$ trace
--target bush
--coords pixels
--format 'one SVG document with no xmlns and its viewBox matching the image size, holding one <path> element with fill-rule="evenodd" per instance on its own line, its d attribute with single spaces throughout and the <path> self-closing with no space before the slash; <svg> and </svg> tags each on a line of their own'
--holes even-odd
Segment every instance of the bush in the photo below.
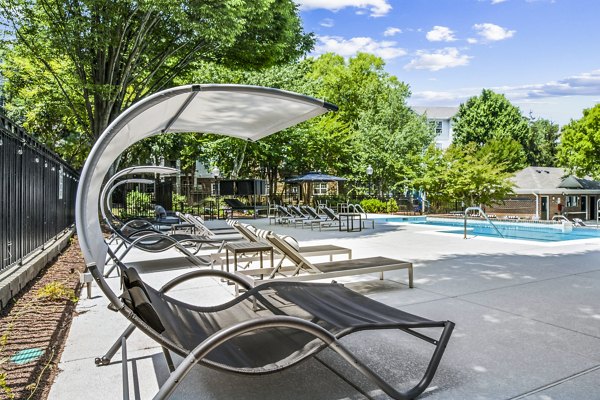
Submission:
<svg viewBox="0 0 600 400">
<path fill-rule="evenodd" d="M 151 198 L 150 194 L 137 191 L 131 191 L 127 193 L 126 199 L 127 205 L 127 209 L 135 215 L 143 215 L 147 213 L 151 208 Z"/>
<path fill-rule="evenodd" d="M 365 212 L 370 213 L 381 213 L 386 211 L 386 203 L 383 202 L 377 199 L 366 199 L 361 201 L 361 205 Z"/>
<path fill-rule="evenodd" d="M 386 206 L 386 212 L 389 213 L 393 213 L 398 212 L 399 208 L 397 203 L 395 199 L 393 198 L 391 198 L 387 201 Z"/>
</svg>

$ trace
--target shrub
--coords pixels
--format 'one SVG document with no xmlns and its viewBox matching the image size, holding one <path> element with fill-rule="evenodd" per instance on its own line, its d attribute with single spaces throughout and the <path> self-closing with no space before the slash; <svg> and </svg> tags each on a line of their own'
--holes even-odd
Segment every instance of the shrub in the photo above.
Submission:
<svg viewBox="0 0 600 400">
<path fill-rule="evenodd" d="M 383 202 L 377 199 L 366 199 L 361 201 L 361 205 L 365 212 L 370 213 L 381 213 L 386 211 L 386 203 Z"/>
<path fill-rule="evenodd" d="M 151 198 L 150 194 L 137 191 L 129 191 L 126 196 L 127 208 L 135 215 L 142 215 L 146 213 L 151 207 Z"/>
<path fill-rule="evenodd" d="M 395 199 L 393 198 L 391 198 L 387 201 L 386 206 L 386 212 L 389 213 L 394 213 L 398 211 L 399 209 L 398 205 Z"/>
</svg>

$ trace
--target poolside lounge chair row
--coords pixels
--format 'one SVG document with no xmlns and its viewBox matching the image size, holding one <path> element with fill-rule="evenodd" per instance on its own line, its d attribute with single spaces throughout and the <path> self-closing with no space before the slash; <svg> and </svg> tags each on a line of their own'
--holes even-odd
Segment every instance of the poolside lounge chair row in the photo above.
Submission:
<svg viewBox="0 0 600 400">
<path fill-rule="evenodd" d="M 301 207 L 292 205 L 285 207 L 281 205 L 276 205 L 276 214 L 270 217 L 270 223 L 274 221 L 277 223 L 294 225 L 294 227 L 301 226 L 301 227 L 310 226 L 311 230 L 317 227 L 321 230 L 327 227 L 340 228 L 345 227 L 349 220 L 345 220 L 338 214 L 336 214 L 334 210 L 326 206 L 319 207 L 320 213 L 314 208 L 310 206 L 305 206 Z M 374 228 L 375 224 L 373 219 L 368 219 L 366 212 L 354 212 L 341 214 L 345 216 L 352 215 L 360 215 L 360 229 L 369 227 Z"/>
</svg>

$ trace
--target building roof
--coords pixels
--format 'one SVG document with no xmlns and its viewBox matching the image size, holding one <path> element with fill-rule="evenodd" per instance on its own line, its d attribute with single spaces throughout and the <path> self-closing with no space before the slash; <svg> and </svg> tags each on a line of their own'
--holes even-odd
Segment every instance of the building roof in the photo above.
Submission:
<svg viewBox="0 0 600 400">
<path fill-rule="evenodd" d="M 571 190 L 575 190 L 579 191 L 583 190 L 600 191 L 600 182 L 592 180 L 588 178 L 579 178 L 572 175 L 568 176 L 563 168 L 549 167 L 538 167 L 532 166 L 519 171 L 512 179 L 515 185 L 515 193 L 529 193 L 533 192 L 544 193 L 553 193 L 568 192 Z"/>
<path fill-rule="evenodd" d="M 459 107 L 436 107 L 418 106 L 414 106 L 410 108 L 416 113 L 421 115 L 425 115 L 429 119 L 441 119 L 443 120 L 450 119 L 457 114 Z"/>
</svg>

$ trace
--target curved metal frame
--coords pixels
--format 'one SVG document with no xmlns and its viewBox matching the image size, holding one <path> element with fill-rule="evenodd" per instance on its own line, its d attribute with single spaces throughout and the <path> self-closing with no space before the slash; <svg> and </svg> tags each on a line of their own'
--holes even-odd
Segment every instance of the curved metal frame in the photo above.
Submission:
<svg viewBox="0 0 600 400">
<path fill-rule="evenodd" d="M 112 212 L 111 201 L 111 197 L 113 193 L 118 187 L 128 183 L 147 184 L 153 184 L 156 182 L 150 179 L 136 178 L 130 178 L 132 179 L 127 179 L 120 181 L 116 183 L 109 189 L 107 193 L 103 203 L 105 206 L 107 212 L 114 216 Z"/>
<path fill-rule="evenodd" d="M 149 174 L 149 173 L 165 175 L 169 175 L 179 172 L 176 168 L 148 165 L 150 166 L 139 166 L 129 167 L 119 171 L 109 178 L 104 186 L 100 195 L 100 211 L 103 219 L 107 219 L 106 211 L 112 211 L 109 202 L 110 197 L 115 188 L 123 182 L 123 181 L 113 184 L 116 180 L 124 176 L 132 174 Z"/>
<path fill-rule="evenodd" d="M 118 310 L 128 318 L 132 323 L 124 332 L 104 356 L 95 359 L 96 365 L 107 365 L 116 352 L 121 348 L 133 331 L 137 328 L 148 334 L 150 332 L 159 338 L 158 342 L 163 348 L 169 367 L 172 372 L 167 380 L 160 388 L 154 399 L 159 400 L 168 398 L 196 364 L 202 363 L 208 354 L 219 346 L 240 335 L 257 330 L 271 328 L 289 328 L 301 330 L 313 335 L 317 339 L 321 340 L 322 344 L 302 357 L 295 360 L 285 367 L 294 365 L 326 347 L 331 349 L 337 353 L 350 365 L 394 399 L 403 400 L 413 399 L 424 391 L 430 383 L 438 367 L 454 327 L 454 323 L 446 321 L 439 339 L 435 340 L 417 332 L 391 324 L 387 326 L 382 326 L 377 329 L 400 329 L 437 346 L 421 380 L 409 390 L 402 392 L 395 389 L 359 360 L 338 341 L 342 337 L 355 332 L 366 329 L 349 329 L 334 335 L 317 324 L 297 317 L 287 316 L 274 316 L 247 320 L 218 331 L 206 339 L 190 352 L 183 349 L 156 333 L 121 302 Z M 180 284 L 196 278 L 213 276 L 227 279 L 241 285 L 248 290 L 252 290 L 252 283 L 239 276 L 225 271 L 215 270 L 198 270 L 177 277 L 168 282 L 160 289 L 160 293 L 165 293 Z M 188 354 L 175 370 L 168 349 L 181 354 Z M 432 322 L 431 327 L 439 327 L 437 323 Z M 98 272 L 96 268 L 91 267 L 92 273 Z M 210 363 L 205 365 L 215 367 Z"/>
</svg>

